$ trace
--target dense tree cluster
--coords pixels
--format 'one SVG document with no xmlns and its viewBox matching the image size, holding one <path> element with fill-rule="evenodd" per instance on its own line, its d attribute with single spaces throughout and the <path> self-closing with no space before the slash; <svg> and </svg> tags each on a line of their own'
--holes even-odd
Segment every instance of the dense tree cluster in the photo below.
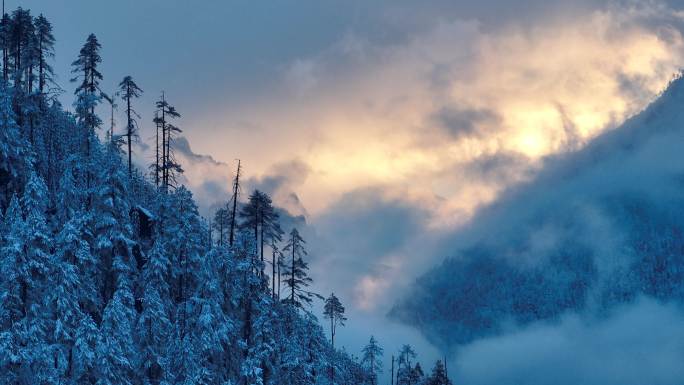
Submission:
<svg viewBox="0 0 684 385">
<path fill-rule="evenodd" d="M 325 300 L 323 316 L 330 321 L 330 341 L 310 309 L 313 299 L 324 299 L 310 290 L 306 243 L 297 228 L 282 231 L 278 211 L 267 194 L 255 190 L 244 203 L 238 202 L 240 167 L 234 180 L 233 198 L 217 211 L 211 225 L 202 221 L 191 193 L 177 181 L 182 169 L 173 156 L 173 138 L 182 131 L 170 122 L 181 116 L 162 93 L 156 105 L 156 156 L 149 175 L 132 165 L 132 142 L 137 136 L 139 117 L 132 103 L 144 92 L 129 75 L 120 82 L 118 94 L 125 104 L 126 130 L 117 136 L 112 130 L 102 141 L 97 107 L 103 98 L 114 101 L 100 89 L 101 46 L 94 34 L 88 36 L 73 65 L 75 89 L 74 113 L 67 113 L 56 98 L 51 63 L 55 41 L 49 21 L 20 8 L 1 19 L 0 42 L 3 53 L 0 92 L 0 383 L 9 385 L 30 384 L 362 384 L 377 385 L 384 351 L 372 337 L 359 360 L 334 347 L 335 331 L 346 322 L 345 308 L 334 293 Z M 444 367 L 439 362 L 431 376 L 424 377 L 410 348 L 401 351 L 396 384 L 447 384 Z"/>
<path fill-rule="evenodd" d="M 413 348 L 409 345 L 403 345 L 398 353 L 397 360 L 392 356 L 391 383 L 393 385 L 453 385 L 448 376 L 445 361 L 437 360 L 430 374 L 426 375 L 423 370 L 419 362 L 416 361 L 417 355 Z M 369 343 L 364 349 L 364 356 L 362 363 L 369 373 L 370 379 L 370 384 L 377 385 L 377 375 L 382 369 L 382 365 L 376 363 L 379 356 L 382 356 L 383 350 L 377 346 L 377 342 L 372 336 Z M 397 365 L 395 373 L 395 361 Z"/>
<path fill-rule="evenodd" d="M 73 64 L 76 87 L 75 113 L 66 112 L 53 95 L 50 61 L 54 40 L 48 20 L 20 8 L 3 16 L 0 36 L 3 53 L 0 93 L 0 384 L 330 384 L 370 384 L 366 367 L 332 345 L 307 305 L 318 296 L 310 291 L 304 238 L 292 228 L 280 252 L 278 245 L 284 236 L 269 196 L 255 191 L 244 205 L 228 204 L 213 227 L 220 234 L 218 242 L 212 242 L 209 227 L 201 218 L 190 191 L 176 182 L 182 169 L 173 156 L 173 138 L 180 130 L 170 122 L 180 116 L 162 95 L 156 106 L 157 152 L 151 178 L 131 165 L 130 153 L 138 118 L 132 104 L 142 91 L 130 76 L 120 82 L 121 96 L 126 104 L 126 127 L 119 139 L 112 137 L 102 141 L 97 106 L 102 99 L 100 42 L 91 33 Z M 272 250 L 271 278 L 266 274 L 265 248 Z"/>
</svg>

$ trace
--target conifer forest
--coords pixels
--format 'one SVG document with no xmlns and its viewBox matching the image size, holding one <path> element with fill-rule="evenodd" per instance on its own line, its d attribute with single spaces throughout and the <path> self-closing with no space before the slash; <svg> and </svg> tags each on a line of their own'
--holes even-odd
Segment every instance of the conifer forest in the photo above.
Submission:
<svg viewBox="0 0 684 385">
<path fill-rule="evenodd" d="M 4 0 L 0 30 L 0 385 L 682 385 L 684 378 L 684 7 L 676 0 L 639 0 L 341 1 L 289 0 L 264 2 L 152 0 Z"/>
</svg>

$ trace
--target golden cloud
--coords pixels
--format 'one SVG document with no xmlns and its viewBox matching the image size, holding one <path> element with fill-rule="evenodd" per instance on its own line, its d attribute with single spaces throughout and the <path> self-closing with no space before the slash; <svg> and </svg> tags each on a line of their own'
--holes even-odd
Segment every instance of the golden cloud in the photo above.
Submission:
<svg viewBox="0 0 684 385">
<path fill-rule="evenodd" d="M 566 21 L 562 17 L 541 21 L 532 26 L 510 25 L 487 32 L 475 21 L 444 20 L 400 43 L 377 45 L 351 34 L 321 54 L 299 59 L 284 69 L 283 84 L 274 87 L 273 93 L 226 110 L 227 116 L 239 116 L 252 122 L 259 130 L 228 130 L 223 142 L 214 137 L 201 146 L 244 158 L 253 173 L 265 173 L 273 164 L 296 158 L 308 164 L 312 170 L 296 191 L 314 218 L 347 191 L 380 184 L 419 204 L 428 202 L 434 214 L 434 226 L 457 225 L 471 217 L 481 205 L 492 202 L 503 189 L 528 178 L 547 156 L 575 149 L 639 111 L 663 89 L 682 63 L 684 41 L 681 32 L 670 22 L 682 16 L 661 5 L 652 2 L 647 5 L 605 9 Z M 504 159 L 486 166 L 502 169 L 492 174 L 474 172 L 476 165 L 490 159 Z M 375 292 L 381 285 L 364 277 L 359 287 Z M 367 307 L 379 296 L 369 293 L 359 296 Z M 395 274 L 407 274 L 406 269 L 398 262 Z M 502 154 L 517 161 L 508 163 Z"/>
</svg>

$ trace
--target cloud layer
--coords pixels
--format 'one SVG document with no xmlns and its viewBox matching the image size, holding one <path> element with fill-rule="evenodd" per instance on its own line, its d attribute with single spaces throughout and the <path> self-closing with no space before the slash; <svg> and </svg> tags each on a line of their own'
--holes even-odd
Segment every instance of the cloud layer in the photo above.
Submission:
<svg viewBox="0 0 684 385">
<path fill-rule="evenodd" d="M 673 385 L 681 383 L 684 371 L 680 358 L 684 356 L 684 341 L 676 336 L 684 335 L 684 314 L 680 308 L 670 305 L 664 305 L 649 299 L 640 298 L 635 304 L 617 310 L 607 319 L 596 320 L 583 318 L 571 314 L 554 323 L 541 323 L 501 337 L 485 339 L 464 347 L 451 367 L 454 381 L 476 385 L 491 385 L 505 383 L 532 385 L 552 384 L 565 385 L 607 385 L 611 384 L 632 385 L 652 384 Z"/>
<path fill-rule="evenodd" d="M 678 17 L 663 3 L 632 3 L 628 6 L 612 6 L 583 12 L 581 17 L 566 19 L 556 14 L 533 23 L 508 21 L 494 29 L 475 20 L 438 19 L 401 41 L 381 44 L 350 32 L 336 44 L 316 56 L 299 59 L 285 70 L 287 82 L 283 93 L 292 97 L 278 122 L 290 122 L 301 135 L 290 144 L 312 169 L 305 183 L 298 187 L 299 196 L 313 215 L 313 221 L 340 216 L 341 222 L 352 223 L 353 207 L 363 206 L 370 193 L 390 206 L 399 201 L 417 208 L 399 221 L 409 224 L 418 216 L 422 224 L 403 237 L 386 236 L 395 243 L 390 253 L 369 245 L 346 260 L 373 261 L 382 273 L 356 276 L 357 289 L 366 293 L 355 298 L 376 298 L 375 305 L 381 306 L 405 281 L 448 253 L 426 242 L 465 224 L 479 208 L 492 202 L 508 187 L 527 180 L 539 170 L 545 156 L 577 150 L 600 133 L 614 128 L 627 117 L 639 111 L 663 89 L 676 70 L 683 51 Z M 359 227 L 368 226 L 365 211 L 357 217 Z M 265 127 L 275 125 L 264 121 L 257 125 Z"/>
</svg>

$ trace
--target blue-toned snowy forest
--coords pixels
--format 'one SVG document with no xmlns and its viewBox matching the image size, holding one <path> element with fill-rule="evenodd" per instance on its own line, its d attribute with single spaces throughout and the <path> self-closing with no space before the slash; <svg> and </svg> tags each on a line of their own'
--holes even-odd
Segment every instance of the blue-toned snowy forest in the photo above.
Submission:
<svg viewBox="0 0 684 385">
<path fill-rule="evenodd" d="M 91 1 L 7 0 L 0 25 L 0 385 L 681 385 L 684 377 L 684 161 L 684 10 L 677 0 L 492 0 L 488 2 L 363 0 L 258 2 L 151 0 Z"/>
<path fill-rule="evenodd" d="M 156 116 L 145 121 L 135 112 L 137 98 L 143 91 L 130 76 L 123 78 L 116 96 L 101 91 L 101 45 L 92 33 L 73 62 L 72 83 L 76 89 L 72 108 L 64 107 L 57 98 L 65 92 L 53 80 L 52 60 L 55 40 L 49 20 L 20 8 L 3 16 L 0 33 L 3 54 L 0 93 L 0 359 L 0 385 L 57 384 L 377 384 L 383 350 L 372 337 L 359 359 L 335 347 L 309 306 L 313 300 L 325 299 L 309 289 L 306 243 L 296 228 L 281 229 L 277 212 L 266 193 L 251 191 L 240 201 L 239 169 L 232 201 L 208 222 L 201 218 L 191 192 L 176 182 L 183 166 L 175 160 L 173 141 L 181 129 L 175 123 L 181 115 L 162 94 L 156 105 Z M 149 169 L 139 169 L 130 160 L 139 124 L 156 124 L 156 155 Z M 96 106 L 125 105 L 126 125 L 122 133 L 112 131 L 107 117 L 98 116 Z M 336 296 L 326 297 L 323 315 L 333 330 L 345 323 L 344 307 Z M 410 347 L 398 365 L 397 383 L 417 383 Z M 439 362 L 426 384 L 445 384 L 445 369 Z"/>
</svg>

